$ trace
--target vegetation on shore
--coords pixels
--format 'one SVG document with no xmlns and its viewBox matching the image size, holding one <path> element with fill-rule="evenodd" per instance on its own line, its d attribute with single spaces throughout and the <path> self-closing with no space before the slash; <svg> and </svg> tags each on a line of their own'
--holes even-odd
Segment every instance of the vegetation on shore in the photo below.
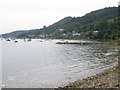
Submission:
<svg viewBox="0 0 120 90">
<path fill-rule="evenodd" d="M 43 28 L 34 30 L 34 31 L 20 35 L 19 34 L 18 38 L 46 38 L 68 39 L 92 39 L 96 40 L 96 39 L 113 40 L 120 39 L 120 26 L 118 26 L 118 23 L 120 23 L 120 17 L 118 15 L 118 7 L 109 7 L 107 8 L 106 8 L 95 11 L 89 13 L 84 16 L 80 17 L 67 17 L 55 23 L 54 24 L 47 27 L 45 25 Z"/>
<path fill-rule="evenodd" d="M 120 38 L 120 20 L 119 11 L 117 10 L 120 10 L 119 7 L 109 7 L 107 8 L 102 9 L 94 11 L 93 11 L 81 17 L 68 17 L 64 18 L 61 20 L 47 27 L 48 26 L 43 26 L 43 28 L 31 30 L 25 31 L 25 32 L 21 34 L 17 34 L 20 32 L 15 33 L 17 35 L 11 34 L 18 38 L 42 38 L 59 39 L 75 39 L 79 40 L 82 39 L 99 40 L 119 40 Z M 1 36 L 5 37 L 10 37 L 9 33 Z M 15 32 L 11 32 L 13 33 Z"/>
</svg>

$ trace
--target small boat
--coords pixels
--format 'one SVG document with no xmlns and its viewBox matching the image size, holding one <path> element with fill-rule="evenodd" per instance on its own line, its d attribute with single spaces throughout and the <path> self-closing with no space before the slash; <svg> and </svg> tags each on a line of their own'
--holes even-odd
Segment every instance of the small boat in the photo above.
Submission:
<svg viewBox="0 0 120 90">
<path fill-rule="evenodd" d="M 6 39 L 6 41 L 12 41 L 10 39 Z"/>
<path fill-rule="evenodd" d="M 16 43 L 19 41 L 14 41 Z"/>
</svg>

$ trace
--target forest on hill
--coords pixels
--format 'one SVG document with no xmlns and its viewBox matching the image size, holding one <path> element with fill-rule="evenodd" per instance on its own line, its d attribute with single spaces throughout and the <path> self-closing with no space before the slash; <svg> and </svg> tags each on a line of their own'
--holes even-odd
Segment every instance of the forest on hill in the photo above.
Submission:
<svg viewBox="0 0 120 90">
<path fill-rule="evenodd" d="M 113 40 L 120 39 L 120 24 L 119 26 L 120 21 L 120 17 L 118 13 L 120 12 L 118 8 L 120 7 L 108 7 L 106 8 L 90 12 L 85 15 L 81 17 L 66 17 L 59 21 L 47 27 L 46 26 L 42 26 L 44 27 L 40 29 L 30 30 L 26 32 L 16 36 L 18 38 L 44 38 L 61 39 L 102 39 L 109 40 L 107 39 Z"/>
</svg>

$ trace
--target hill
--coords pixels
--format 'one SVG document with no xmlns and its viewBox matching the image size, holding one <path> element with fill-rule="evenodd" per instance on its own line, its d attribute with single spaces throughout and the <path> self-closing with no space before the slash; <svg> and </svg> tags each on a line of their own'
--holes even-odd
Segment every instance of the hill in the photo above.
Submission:
<svg viewBox="0 0 120 90">
<path fill-rule="evenodd" d="M 3 39 L 4 38 L 14 38 L 24 33 L 28 33 L 28 31 L 24 30 L 26 31 L 20 30 L 22 31 L 14 31 L 10 33 L 3 34 L 1 35 Z"/>
<path fill-rule="evenodd" d="M 34 30 L 17 35 L 14 37 L 21 38 L 49 38 L 72 39 L 110 39 L 114 40 L 116 39 L 120 39 L 120 30 L 118 24 L 120 21 L 120 17 L 118 15 L 118 7 L 109 7 L 107 8 L 102 9 L 94 11 L 93 11 L 89 13 L 84 16 L 80 17 L 68 17 L 64 18 L 61 20 L 47 27 L 45 25 L 43 28 Z"/>
</svg>

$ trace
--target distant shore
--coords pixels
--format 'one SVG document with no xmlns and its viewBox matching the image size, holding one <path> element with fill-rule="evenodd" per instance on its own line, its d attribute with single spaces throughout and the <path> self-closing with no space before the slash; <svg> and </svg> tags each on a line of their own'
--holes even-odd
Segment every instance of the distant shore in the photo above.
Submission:
<svg viewBox="0 0 120 90">
<path fill-rule="evenodd" d="M 106 70 L 104 72 L 97 74 L 94 76 L 88 77 L 81 80 L 76 81 L 72 83 L 70 83 L 66 86 L 62 86 L 58 88 L 119 88 L 118 77 L 119 79 L 118 74 L 118 73 L 120 69 L 120 67 L 118 67 L 118 65 L 114 67 Z"/>
</svg>

